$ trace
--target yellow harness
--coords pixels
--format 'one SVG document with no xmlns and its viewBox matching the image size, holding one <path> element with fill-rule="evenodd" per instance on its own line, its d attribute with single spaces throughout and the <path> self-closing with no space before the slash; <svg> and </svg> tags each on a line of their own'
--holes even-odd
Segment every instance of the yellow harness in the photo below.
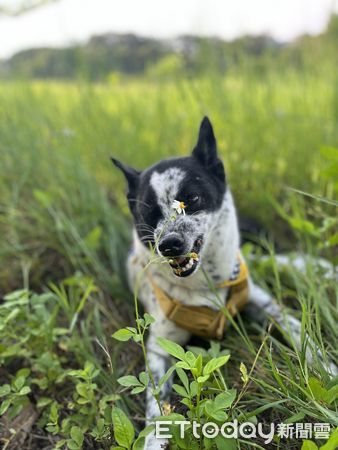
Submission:
<svg viewBox="0 0 338 450">
<path fill-rule="evenodd" d="M 195 335 L 211 338 L 222 338 L 226 324 L 226 312 L 221 309 L 217 311 L 205 306 L 186 306 L 179 301 L 171 297 L 150 278 L 151 283 L 156 297 L 166 317 L 171 320 L 177 325 Z M 229 293 L 224 306 L 228 311 L 232 318 L 245 306 L 248 300 L 248 269 L 246 264 L 242 258 L 239 258 L 237 272 L 232 278 L 217 285 L 216 288 L 222 288 L 229 287 Z"/>
</svg>

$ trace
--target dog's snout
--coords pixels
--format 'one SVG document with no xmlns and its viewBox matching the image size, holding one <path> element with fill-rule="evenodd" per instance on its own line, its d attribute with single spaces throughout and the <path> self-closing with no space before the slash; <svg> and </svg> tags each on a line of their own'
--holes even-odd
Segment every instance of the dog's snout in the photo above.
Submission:
<svg viewBox="0 0 338 450">
<path fill-rule="evenodd" d="M 184 242 L 183 240 L 176 236 L 170 236 L 162 239 L 158 246 L 159 250 L 163 256 L 170 257 L 174 257 L 183 255 L 185 247 Z"/>
</svg>

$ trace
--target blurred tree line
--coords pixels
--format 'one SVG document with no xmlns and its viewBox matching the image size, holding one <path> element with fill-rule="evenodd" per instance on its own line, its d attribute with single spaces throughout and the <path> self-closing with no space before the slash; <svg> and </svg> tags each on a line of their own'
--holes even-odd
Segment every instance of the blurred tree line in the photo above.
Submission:
<svg viewBox="0 0 338 450">
<path fill-rule="evenodd" d="M 49 3 L 55 2 L 58 0 L 23 0 L 19 1 L 5 0 L 0 0 L 0 15 L 11 16 L 18 16 L 27 13 L 33 9 L 42 7 Z"/>
<path fill-rule="evenodd" d="M 338 15 L 332 15 L 325 33 L 318 36 L 304 36 L 288 44 L 282 44 L 267 36 L 244 36 L 229 42 L 216 38 L 205 38 L 189 35 L 170 40 L 159 40 L 128 34 L 123 35 L 112 33 L 92 37 L 85 45 L 75 45 L 64 48 L 40 48 L 21 51 L 5 61 L 0 61 L 0 76 L 12 78 L 38 78 L 69 79 L 82 78 L 92 81 L 99 81 L 116 78 L 116 74 L 131 75 L 144 75 L 161 79 L 184 75 L 197 75 L 205 73 L 219 73 L 224 74 L 234 69 L 256 71 L 261 74 L 268 69 L 282 70 L 290 66 L 300 70 L 312 69 L 326 70 L 326 62 L 332 67 L 332 62 L 337 62 L 338 24 Z"/>
</svg>

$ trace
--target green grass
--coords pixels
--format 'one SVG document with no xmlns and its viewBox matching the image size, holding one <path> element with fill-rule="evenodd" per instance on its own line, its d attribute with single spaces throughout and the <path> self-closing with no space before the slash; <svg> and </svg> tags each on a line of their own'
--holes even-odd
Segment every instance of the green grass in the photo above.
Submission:
<svg viewBox="0 0 338 450">
<path fill-rule="evenodd" d="M 199 121 L 207 113 L 214 124 L 219 147 L 240 214 L 256 219 L 286 248 L 306 251 L 335 261 L 335 228 L 337 224 L 334 201 L 337 191 L 337 174 L 338 118 L 338 97 L 332 72 L 319 77 L 292 72 L 272 73 L 261 79 L 244 75 L 160 83 L 138 80 L 118 84 L 93 86 L 45 82 L 0 84 L 0 296 L 19 289 L 29 289 L 37 294 L 21 293 L 0 304 L 0 384 L 16 383 L 15 372 L 26 367 L 31 373 L 23 375 L 32 392 L 21 397 L 15 394 L 9 422 L 20 409 L 38 403 L 38 415 L 32 429 L 33 441 L 32 448 L 41 448 L 47 425 L 50 439 L 70 438 L 70 429 L 77 424 L 86 432 L 84 448 L 93 448 L 94 437 L 89 434 L 109 410 L 97 403 L 104 398 L 108 405 L 117 400 L 141 430 L 144 411 L 143 402 L 123 391 L 116 381 L 120 376 L 139 372 L 145 364 L 137 344 L 115 343 L 110 336 L 118 328 L 134 324 L 133 297 L 126 287 L 124 263 L 130 240 L 130 220 L 124 195 L 124 181 L 108 159 L 111 154 L 141 169 L 164 157 L 189 154 L 195 142 Z M 252 370 L 250 382 L 237 406 L 239 412 L 258 415 L 258 419 L 281 421 L 303 414 L 308 422 L 320 421 L 338 425 L 337 404 L 325 402 L 311 387 L 310 377 L 315 378 L 328 390 L 330 381 L 319 361 L 310 369 L 304 360 L 304 349 L 300 352 L 244 319 L 237 330 L 231 328 L 222 344 L 232 355 L 224 374 L 229 386 L 242 390 L 238 365 L 243 362 Z M 307 275 L 278 273 L 273 263 L 260 264 L 257 256 L 251 268 L 254 277 L 280 300 L 286 301 L 302 319 L 304 328 L 331 359 L 337 361 L 337 286 L 310 271 Z M 88 411 L 80 411 L 78 380 L 91 384 L 85 376 L 73 371 L 82 369 L 86 361 L 98 369 Z M 107 418 L 100 446 L 106 449 L 113 443 Z M 325 199 L 327 203 L 289 191 L 288 186 Z M 245 249 L 259 257 L 260 249 L 253 246 Z M 294 441 L 287 447 L 282 443 L 279 448 L 298 448 Z M 55 409 L 59 411 L 58 429 L 55 424 Z M 68 419 L 60 432 L 61 419 Z M 4 424 L 2 435 L 8 438 Z"/>
</svg>

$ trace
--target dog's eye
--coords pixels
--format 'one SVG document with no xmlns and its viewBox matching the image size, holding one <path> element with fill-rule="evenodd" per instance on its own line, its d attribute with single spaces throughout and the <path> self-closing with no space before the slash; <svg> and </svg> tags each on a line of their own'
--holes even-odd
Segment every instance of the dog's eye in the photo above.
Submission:
<svg viewBox="0 0 338 450">
<path fill-rule="evenodd" d="M 195 194 L 191 196 L 190 196 L 188 201 L 190 202 L 188 203 L 195 204 L 200 200 L 200 196 L 196 194 Z"/>
</svg>

